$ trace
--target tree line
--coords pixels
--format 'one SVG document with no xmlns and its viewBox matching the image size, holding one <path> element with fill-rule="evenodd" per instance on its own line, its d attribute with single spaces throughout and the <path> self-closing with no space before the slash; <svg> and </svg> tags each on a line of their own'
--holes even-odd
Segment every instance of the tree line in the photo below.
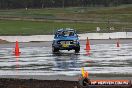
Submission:
<svg viewBox="0 0 132 88">
<path fill-rule="evenodd" d="M 123 4 L 132 4 L 132 0 L 0 0 L 0 9 L 7 9 L 22 8 L 44 8 L 61 7 L 65 8 L 63 7 L 80 7 L 95 6 L 102 6 L 106 7 L 113 6 L 117 6 Z"/>
</svg>

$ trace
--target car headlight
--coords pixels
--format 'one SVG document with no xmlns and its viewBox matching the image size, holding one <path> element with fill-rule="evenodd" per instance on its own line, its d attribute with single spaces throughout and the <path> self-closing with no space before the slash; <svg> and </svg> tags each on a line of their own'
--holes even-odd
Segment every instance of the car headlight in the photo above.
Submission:
<svg viewBox="0 0 132 88">
<path fill-rule="evenodd" d="M 77 43 L 77 40 L 72 41 L 75 43 Z"/>
</svg>

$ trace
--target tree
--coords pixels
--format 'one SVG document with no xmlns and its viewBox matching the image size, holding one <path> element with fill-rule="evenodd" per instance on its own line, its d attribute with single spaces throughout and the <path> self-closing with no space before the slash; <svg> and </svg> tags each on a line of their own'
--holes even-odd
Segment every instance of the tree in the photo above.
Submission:
<svg viewBox="0 0 132 88">
<path fill-rule="evenodd" d="M 84 7 L 91 6 L 107 6 L 105 7 L 111 6 L 115 6 L 123 4 L 132 4 L 132 0 L 0 0 L 0 9 L 4 9 L 15 8 L 38 8 L 53 7 L 64 7 L 62 8 L 66 7 L 77 6 L 75 7 L 80 6 Z"/>
</svg>

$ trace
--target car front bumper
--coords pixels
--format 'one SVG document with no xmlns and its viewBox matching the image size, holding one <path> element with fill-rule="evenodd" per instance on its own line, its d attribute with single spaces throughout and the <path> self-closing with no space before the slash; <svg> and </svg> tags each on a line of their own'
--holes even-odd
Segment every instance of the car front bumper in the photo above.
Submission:
<svg viewBox="0 0 132 88">
<path fill-rule="evenodd" d="M 70 50 L 78 48 L 80 48 L 80 45 L 78 44 L 62 44 L 64 45 L 60 44 L 56 44 L 58 45 L 54 45 L 54 47 L 60 50 Z"/>
</svg>

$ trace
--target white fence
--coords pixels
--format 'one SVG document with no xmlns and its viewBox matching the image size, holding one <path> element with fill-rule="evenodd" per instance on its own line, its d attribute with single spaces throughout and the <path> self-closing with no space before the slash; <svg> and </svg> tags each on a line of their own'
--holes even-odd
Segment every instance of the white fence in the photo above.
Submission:
<svg viewBox="0 0 132 88">
<path fill-rule="evenodd" d="M 78 35 L 80 36 L 80 39 L 84 40 L 82 39 L 86 39 L 87 36 L 89 39 L 108 39 L 112 38 L 110 39 L 123 38 L 132 38 L 132 32 L 115 32 L 113 33 L 90 33 L 82 34 Z"/>
</svg>

